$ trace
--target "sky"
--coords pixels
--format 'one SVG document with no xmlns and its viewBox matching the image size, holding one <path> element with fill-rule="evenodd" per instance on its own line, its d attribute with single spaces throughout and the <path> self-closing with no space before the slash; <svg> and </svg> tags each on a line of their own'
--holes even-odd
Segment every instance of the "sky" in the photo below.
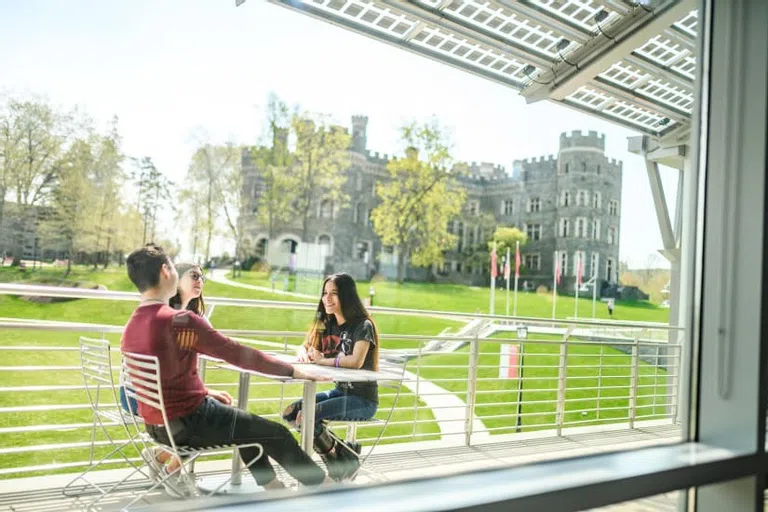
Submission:
<svg viewBox="0 0 768 512">
<path fill-rule="evenodd" d="M 125 152 L 132 156 L 151 156 L 158 168 L 176 182 L 182 181 L 200 132 L 214 142 L 257 143 L 262 132 L 266 101 L 272 91 L 288 103 L 308 111 L 327 114 L 335 121 L 349 127 L 352 115 L 368 115 L 368 148 L 392 155 L 401 151 L 398 128 L 405 123 L 436 117 L 451 133 L 454 157 L 462 161 L 491 162 L 511 168 L 514 160 L 557 153 L 560 132 L 595 130 L 606 135 L 606 156 L 623 161 L 622 218 L 620 228 L 620 258 L 632 267 L 665 266 L 657 251 L 662 245 L 643 159 L 627 152 L 627 138 L 638 133 L 551 102 L 528 104 L 512 89 L 261 0 L 249 0 L 237 9 L 232 0 L 0 0 L 0 93 L 41 95 L 60 108 L 82 107 L 103 127 L 116 114 Z M 678 171 L 661 169 L 669 210 L 673 213 Z"/>
</svg>

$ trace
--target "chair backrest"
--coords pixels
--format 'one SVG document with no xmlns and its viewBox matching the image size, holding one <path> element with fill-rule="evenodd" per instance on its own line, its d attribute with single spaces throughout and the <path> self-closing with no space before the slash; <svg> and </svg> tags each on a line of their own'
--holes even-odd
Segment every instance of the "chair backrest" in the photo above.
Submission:
<svg viewBox="0 0 768 512">
<path fill-rule="evenodd" d="M 172 446 L 176 449 L 175 442 L 170 428 L 163 396 L 161 381 L 161 370 L 157 356 L 127 352 L 122 352 L 122 359 L 120 381 L 125 390 L 127 396 L 146 406 L 156 409 L 161 413 L 165 429 Z"/>
<path fill-rule="evenodd" d="M 111 368 L 111 353 L 109 341 L 105 340 L 81 337 L 79 341 L 80 349 L 81 370 L 85 385 L 85 389 L 94 412 L 98 412 L 106 408 L 114 409 L 118 403 L 114 380 Z"/>
</svg>

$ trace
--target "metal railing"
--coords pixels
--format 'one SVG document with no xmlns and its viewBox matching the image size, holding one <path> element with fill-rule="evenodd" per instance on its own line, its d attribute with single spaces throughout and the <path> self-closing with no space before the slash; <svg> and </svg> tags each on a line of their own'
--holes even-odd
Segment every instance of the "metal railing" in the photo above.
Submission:
<svg viewBox="0 0 768 512">
<path fill-rule="evenodd" d="M 393 407 L 392 420 L 358 426 L 357 439 L 366 444 L 381 435 L 381 444 L 438 439 L 469 443 L 494 435 L 545 429 L 558 436 L 568 427 L 621 423 L 632 429 L 640 420 L 676 420 L 682 330 L 660 324 L 620 322 L 599 322 L 505 317 L 437 311 L 409 310 L 372 307 L 373 315 L 437 316 L 469 322 L 465 332 L 424 335 L 381 333 L 381 359 L 405 366 L 405 379 L 399 392 L 382 386 L 379 417 L 386 418 Z M 21 343 L 0 346 L 0 435 L 13 443 L 0 443 L 0 478 L 87 466 L 90 447 L 91 416 L 80 379 L 77 342 L 80 335 L 107 337 L 117 345 L 122 326 L 22 319 L 0 321 L 0 333 L 25 333 Z M 278 412 L 290 401 L 300 398 L 300 386 L 253 379 L 248 409 L 263 416 L 278 419 Z M 243 329 L 221 329 L 224 334 L 261 349 L 282 352 L 294 351 L 305 332 Z M 49 296 L 111 300 L 137 300 L 137 294 L 18 285 L 0 285 L 0 294 Z M 314 310 L 315 304 L 241 299 L 207 298 L 206 302 L 220 306 Z M 209 387 L 236 390 L 238 379 L 235 373 L 209 366 L 204 374 Z M 515 378 L 499 374 L 503 345 L 516 346 Z M 61 332 L 61 340 L 47 346 L 36 342 L 35 332 Z M 106 447 L 99 440 L 96 448 Z"/>
</svg>

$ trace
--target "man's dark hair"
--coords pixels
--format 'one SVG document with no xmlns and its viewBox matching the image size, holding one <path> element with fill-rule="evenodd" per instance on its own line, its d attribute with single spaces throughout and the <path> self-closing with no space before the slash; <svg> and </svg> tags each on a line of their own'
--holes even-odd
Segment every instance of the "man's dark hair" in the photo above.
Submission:
<svg viewBox="0 0 768 512">
<path fill-rule="evenodd" d="M 143 292 L 158 285 L 160 277 L 160 272 L 163 264 L 170 264 L 170 261 L 163 248 L 152 243 L 148 243 L 145 247 L 134 251 L 129 255 L 126 261 L 127 270 L 129 278 L 134 285 L 138 288 L 139 292 Z"/>
</svg>

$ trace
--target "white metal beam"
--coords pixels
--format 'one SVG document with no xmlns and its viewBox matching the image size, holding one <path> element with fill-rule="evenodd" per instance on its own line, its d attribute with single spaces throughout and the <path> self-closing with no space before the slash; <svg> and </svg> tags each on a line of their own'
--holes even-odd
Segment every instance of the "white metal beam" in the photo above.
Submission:
<svg viewBox="0 0 768 512">
<path fill-rule="evenodd" d="M 694 7 L 692 0 L 681 0 L 677 2 L 670 2 L 653 11 L 637 9 L 607 29 L 613 39 L 600 35 L 568 55 L 569 62 L 576 63 L 575 67 L 565 62 L 561 62 L 550 71 L 543 73 L 536 80 L 543 83 L 528 88 L 523 93 L 529 103 L 547 99 L 561 100 L 568 96 L 614 64 L 628 56 L 635 49 L 652 37 L 662 32 Z"/>
</svg>

